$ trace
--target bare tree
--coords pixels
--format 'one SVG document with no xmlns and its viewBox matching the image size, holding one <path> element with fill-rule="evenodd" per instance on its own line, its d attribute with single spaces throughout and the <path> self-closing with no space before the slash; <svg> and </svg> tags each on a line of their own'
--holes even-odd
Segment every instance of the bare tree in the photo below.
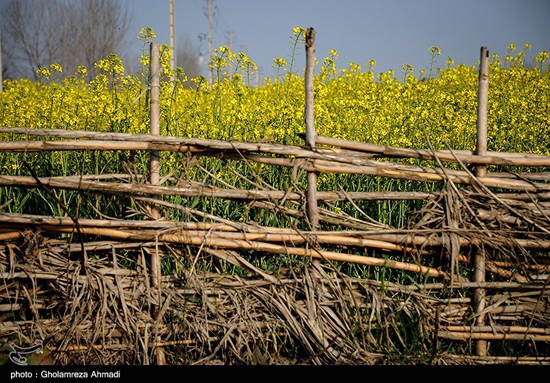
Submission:
<svg viewBox="0 0 550 383">
<path fill-rule="evenodd" d="M 12 0 L 0 11 L 0 20 L 4 38 L 3 51 L 7 77 L 12 78 L 28 77 L 36 79 L 36 69 L 47 66 L 55 62 L 62 65 L 65 76 L 71 75 L 79 65 L 86 65 L 91 74 L 95 73 L 94 63 L 112 53 L 124 53 L 125 38 L 129 29 L 129 15 L 123 3 L 115 0 L 50 0 L 46 1 L 26 0 Z"/>
<path fill-rule="evenodd" d="M 71 18 L 73 23 L 69 29 L 75 32 L 73 52 L 77 52 L 82 65 L 86 65 L 89 69 L 91 74 L 95 74 L 94 63 L 112 53 L 123 54 L 125 49 L 126 36 L 129 30 L 130 22 L 129 14 L 123 2 L 115 0 L 73 0 L 69 3 L 68 7 L 74 11 L 75 17 Z"/>
<path fill-rule="evenodd" d="M 43 1 L 21 0 L 17 1 L 11 0 L 4 8 L 1 13 L 2 20 L 4 65 L 6 69 L 6 76 L 10 78 L 25 77 L 35 77 L 37 68 L 53 63 L 58 57 L 59 50 L 60 22 L 59 2 L 55 1 Z"/>
<path fill-rule="evenodd" d="M 185 72 L 188 78 L 188 81 L 184 83 L 184 86 L 192 88 L 193 84 L 190 80 L 201 75 L 201 67 L 199 63 L 199 53 L 198 49 L 191 41 L 188 36 L 180 37 L 178 42 L 177 49 L 177 66 L 182 68 Z"/>
</svg>

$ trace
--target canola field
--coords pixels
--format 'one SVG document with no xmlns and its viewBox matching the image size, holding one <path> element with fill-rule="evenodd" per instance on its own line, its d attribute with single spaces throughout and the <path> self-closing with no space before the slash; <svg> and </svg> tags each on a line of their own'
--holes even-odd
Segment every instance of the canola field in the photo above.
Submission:
<svg viewBox="0 0 550 383">
<path fill-rule="evenodd" d="M 315 82 L 315 125 L 319 135 L 400 147 L 427 148 L 429 140 L 436 149 L 475 149 L 478 68 L 456 63 L 434 46 L 426 50 L 426 68 L 420 70 L 405 63 L 399 71 L 376 72 L 376 62 L 350 63 L 340 68 L 337 51 L 332 50 L 327 58 L 318 58 Z M 204 76 L 189 80 L 180 67 L 173 74 L 169 66 L 170 51 L 164 44 L 161 48 L 161 135 L 241 141 L 267 141 L 303 145 L 297 134 L 304 131 L 303 28 L 295 28 L 292 34 L 293 46 L 288 58 L 273 58 L 276 75 L 260 86 L 250 86 L 258 67 L 244 53 L 232 53 L 225 45 L 216 50 L 211 64 L 213 83 L 209 84 Z M 140 74 L 127 74 L 122 61 L 115 53 L 96 63 L 99 74 L 92 78 L 88 74 L 89 68 L 81 67 L 67 78 L 60 64 L 39 69 L 40 81 L 35 82 L 25 79 L 5 82 L 0 98 L 0 126 L 138 133 L 147 133 L 149 129 L 148 70 L 148 44 L 155 36 L 151 28 L 144 28 L 138 38 L 143 44 Z M 490 62 L 488 121 L 488 150 L 550 154 L 550 76 L 548 52 L 532 52 L 529 43 L 520 48 L 510 45 L 504 57 L 492 56 Z M 105 152 L 97 153 L 54 152 L 42 154 L 1 155 L 0 174 L 29 175 L 23 162 L 31 163 L 38 176 L 111 173 L 123 172 L 129 163 L 139 172 L 146 173 L 148 153 Z M 252 172 L 263 181 L 280 190 L 287 190 L 289 170 L 256 164 L 248 165 L 204 158 L 201 164 L 222 181 L 240 188 L 251 188 L 233 170 L 246 175 Z M 320 174 L 319 190 L 375 191 L 380 190 L 431 190 L 438 187 L 406 181 L 384 180 L 371 177 Z M 0 187 L 0 205 L 11 199 L 10 211 L 65 215 L 54 203 L 43 203 L 45 198 L 37 191 L 24 192 Z M 251 217 L 249 208 L 233 202 L 196 198 L 177 201 L 238 221 L 254 219 L 268 225 L 273 218 L 266 215 Z M 416 207 L 414 202 L 364 201 L 360 206 L 374 218 L 396 226 L 404 225 L 406 212 Z M 170 174 L 220 186 L 216 181 L 185 165 L 184 155 L 162 154 L 162 176 Z M 335 210 L 358 214 L 346 202 L 330 207 Z M 76 193 L 60 192 L 68 206 Z M 33 138 L 3 135 L 2 140 L 29 139 Z M 116 208 L 104 201 L 106 212 Z M 190 80 L 195 85 L 190 88 L 182 85 Z"/>
</svg>

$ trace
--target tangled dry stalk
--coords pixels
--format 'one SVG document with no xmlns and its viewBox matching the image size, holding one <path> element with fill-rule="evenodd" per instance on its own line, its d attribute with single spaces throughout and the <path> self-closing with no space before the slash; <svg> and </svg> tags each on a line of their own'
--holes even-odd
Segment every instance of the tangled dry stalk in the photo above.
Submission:
<svg viewBox="0 0 550 383">
<path fill-rule="evenodd" d="M 546 345 L 550 338 L 550 309 L 546 274 L 550 268 L 548 257 L 534 255 L 520 244 L 548 242 L 549 219 L 543 202 L 503 199 L 482 188 L 469 191 L 450 186 L 411 218 L 409 228 L 392 234 L 380 231 L 356 231 L 350 239 L 382 238 L 384 242 L 401 246 L 400 251 L 409 252 L 418 266 L 427 263 L 443 275 L 442 282 L 404 285 L 387 281 L 362 280 L 345 276 L 327 257 L 320 263 L 303 258 L 293 266 L 278 270 L 262 270 L 244 256 L 241 248 L 224 247 L 222 242 L 206 242 L 209 233 L 250 235 L 251 227 L 201 224 L 206 233 L 198 243 L 170 240 L 167 236 L 178 224 L 167 221 L 111 221 L 108 226 L 133 235 L 126 238 L 108 239 L 96 232 L 96 239 L 79 243 L 75 238 L 74 225 L 66 219 L 3 214 L 0 218 L 4 239 L 0 246 L 1 304 L 4 319 L 0 324 L 0 338 L 18 337 L 22 343 L 42 338 L 56 363 L 149 364 L 153 360 L 155 347 L 163 347 L 172 363 L 200 364 L 217 363 L 276 364 L 311 363 L 315 364 L 432 363 L 548 363 L 548 357 L 532 354 L 538 344 Z M 468 281 L 470 256 L 478 247 L 484 249 L 492 279 L 483 286 L 489 290 L 487 306 L 483 313 L 490 317 L 490 325 L 480 329 L 472 325 L 475 315 L 468 289 L 477 285 Z M 527 342 L 528 354 L 514 359 L 468 358 L 449 353 L 452 349 L 467 351 L 472 339 L 513 340 Z M 173 265 L 174 275 L 164 275 L 159 292 L 152 289 L 147 258 L 157 251 L 164 261 Z M 86 233 L 87 226 L 99 223 L 80 220 L 81 230 Z M 410 353 L 411 336 L 418 337 L 417 347 Z M 5 234 L 20 233 L 17 239 Z M 261 240 L 270 242 L 265 232 Z M 323 239 L 323 232 L 312 233 Z M 162 314 L 154 319 L 155 309 Z"/>
<path fill-rule="evenodd" d="M 133 200 L 132 219 L 112 219 L 95 210 L 100 219 L 56 217 L 0 212 L 0 339 L 29 343 L 42 338 L 49 352 L 46 360 L 59 363 L 148 364 L 155 362 L 155 349 L 162 348 L 170 364 L 256 364 L 495 363 L 549 363 L 550 325 L 549 280 L 550 214 L 545 173 L 492 173 L 487 177 L 477 177 L 462 163 L 470 154 L 439 153 L 445 161 L 454 159 L 462 167 L 461 171 L 444 168 L 435 152 L 431 153 L 440 166 L 434 169 L 369 160 L 378 154 L 410 155 L 391 147 L 365 153 L 354 147 L 340 151 L 326 148 L 312 149 L 245 143 L 240 152 L 232 143 L 192 140 L 176 148 L 245 162 L 270 163 L 293 167 L 289 191 L 276 190 L 252 172 L 253 179 L 230 169 L 253 190 L 236 189 L 194 161 L 192 165 L 226 188 L 217 188 L 192 180 L 163 177 L 170 186 L 146 185 L 142 176 L 117 174 L 38 178 L 29 167 L 32 177 L 0 176 L 0 186 L 44 189 L 60 188 Z M 445 181 L 442 191 L 432 193 L 341 191 L 319 193 L 325 207 L 319 207 L 319 220 L 327 231 L 297 229 L 308 226 L 304 194 L 295 183 L 299 173 L 316 171 L 320 167 L 337 171 L 378 175 L 415 180 Z M 269 227 L 253 222 L 239 222 L 166 200 L 163 195 L 228 197 L 272 214 L 279 226 Z M 426 199 L 425 206 L 412 215 L 407 226 L 396 230 L 369 217 L 354 201 L 361 199 Z M 487 282 L 473 282 L 473 255 L 479 251 L 486 253 Z M 152 206 L 176 210 L 191 219 L 185 222 L 151 218 Z M 492 342 L 492 357 L 470 357 L 475 339 Z M 150 256 L 159 254 L 166 272 L 158 284 L 152 282 Z M 336 213 L 330 203 L 336 200 L 347 200 L 359 214 Z M 486 290 L 486 308 L 474 310 L 473 289 Z M 370 279 L 356 279 L 345 273 L 346 266 L 357 264 Z M 142 136 L 168 150 L 171 142 L 180 138 Z M 96 132 L 53 132 L 69 138 L 96 137 Z M 290 148 L 306 158 L 276 158 L 270 154 L 287 154 Z M 510 193 L 490 191 L 495 186 L 517 191 Z M 490 155 L 499 161 L 521 157 Z M 485 325 L 475 324 L 481 314 L 488 318 Z M 75 150 L 83 146 L 74 142 L 65 150 Z M 5 151 L 18 146 L 4 142 Z M 423 158 L 431 154 L 412 150 Z M 54 147 L 68 146 L 60 140 Z"/>
</svg>

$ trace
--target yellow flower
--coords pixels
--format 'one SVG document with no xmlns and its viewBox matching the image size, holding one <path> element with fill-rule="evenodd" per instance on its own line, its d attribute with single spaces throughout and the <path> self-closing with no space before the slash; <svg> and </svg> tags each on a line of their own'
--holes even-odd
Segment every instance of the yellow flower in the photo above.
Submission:
<svg viewBox="0 0 550 383">
<path fill-rule="evenodd" d="M 164 75 L 170 77 L 174 74 L 173 73 L 170 62 L 170 58 L 172 54 L 171 50 L 167 44 L 163 44 L 161 47 L 160 58 L 160 62 Z"/>
<path fill-rule="evenodd" d="M 150 62 L 150 56 L 149 54 L 145 54 L 140 56 L 140 62 L 142 66 L 147 67 L 149 66 Z"/>
<path fill-rule="evenodd" d="M 410 75 L 412 75 L 414 72 L 414 67 L 412 65 L 408 64 L 403 64 L 402 67 L 402 74 L 403 72 L 405 76 Z"/>
<path fill-rule="evenodd" d="M 300 39 L 304 37 L 305 37 L 305 32 L 306 32 L 304 28 L 300 27 L 296 27 L 292 30 L 296 39 Z"/>
<path fill-rule="evenodd" d="M 275 68 L 280 68 L 288 65 L 287 61 L 282 58 L 274 58 L 273 61 L 274 61 L 274 65 L 271 65 Z"/>
<path fill-rule="evenodd" d="M 84 66 L 78 66 L 76 74 L 82 77 L 86 77 L 88 74 L 87 68 Z"/>
<path fill-rule="evenodd" d="M 475 146 L 478 70 L 472 65 L 456 64 L 448 57 L 445 67 L 430 77 L 430 81 L 417 81 L 413 75 L 415 68 L 406 63 L 401 69 L 407 74 L 405 82 L 391 70 L 374 75 L 375 60 L 368 60 L 365 72 L 358 64 L 351 63 L 342 70 L 336 70 L 336 51 L 330 51 L 315 78 L 315 112 L 317 133 L 323 135 L 384 145 L 417 148 L 427 147 L 423 126 L 435 149 L 446 149 L 448 143 L 454 149 L 472 150 Z M 212 67 L 219 70 L 219 81 L 210 86 L 203 75 L 189 80 L 183 68 L 177 68 L 174 74 L 177 86 L 172 86 L 163 76 L 160 89 L 161 132 L 176 136 L 245 141 L 264 139 L 286 144 L 303 145 L 297 133 L 304 131 L 304 81 L 301 63 L 297 60 L 292 72 L 276 81 L 255 77 L 256 65 L 245 53 L 233 53 L 223 45 L 216 52 Z M 0 125 L 139 133 L 147 132 L 149 125 L 149 109 L 147 103 L 147 79 L 140 76 L 125 75 L 121 60 L 115 54 L 98 61 L 99 73 L 87 83 L 78 79 L 49 83 L 51 76 L 59 73 L 53 65 L 37 70 L 37 83 L 27 79 L 6 81 L 0 97 Z M 501 64 L 497 55 L 492 58 L 488 117 L 490 150 L 549 154 L 549 141 L 543 133 L 550 122 L 550 69 L 545 66 L 549 58 L 548 52 L 544 51 L 535 55 L 536 66 L 524 64 L 519 55 L 508 55 L 510 65 Z M 377 187 L 368 181 L 364 184 L 345 183 L 343 176 L 326 173 L 319 177 L 321 190 L 339 190 L 339 185 L 354 189 Z M 94 160 L 106 171 L 115 172 L 122 161 L 119 152 L 106 152 Z M 272 165 L 250 164 L 261 179 L 277 181 L 279 175 Z M 167 165 L 166 174 L 179 172 L 182 158 L 164 152 L 160 157 Z M 44 155 L 48 165 L 42 169 L 60 169 L 69 153 Z M 74 158 L 91 172 L 92 157 L 80 151 Z M 290 60 L 278 57 L 271 64 L 282 71 L 290 69 Z M 165 71 L 169 66 L 169 49 L 163 45 L 161 60 Z M 6 173 L 19 171 L 6 158 L 0 167 Z M 223 180 L 233 182 L 232 173 L 213 167 Z M 292 41 L 298 46 L 298 39 L 303 37 L 303 29 L 296 29 L 291 34 Z M 75 76 L 89 76 L 86 67 L 79 67 Z M 199 179 L 192 166 L 186 170 L 190 179 Z M 148 67 L 150 57 L 143 50 L 142 63 Z M 419 80 L 427 77 L 427 70 L 421 69 L 418 75 Z M 434 48 L 430 51 L 433 59 L 441 52 Z M 151 38 L 152 34 L 144 30 L 142 35 Z M 405 183 L 390 186 L 408 188 Z M 235 220 L 241 218 L 236 210 Z"/>
<path fill-rule="evenodd" d="M 36 72 L 39 77 L 44 77 L 48 78 L 51 74 L 50 70 L 47 68 L 42 67 L 37 70 L 37 72 Z"/>
<path fill-rule="evenodd" d="M 97 68 L 114 75 L 119 74 L 119 75 L 124 73 L 124 68 L 121 60 L 117 54 L 111 53 L 107 58 L 99 60 L 95 65 Z"/>
<path fill-rule="evenodd" d="M 53 73 L 55 72 L 62 73 L 62 68 L 60 64 L 56 63 L 50 65 L 51 72 Z"/>
<path fill-rule="evenodd" d="M 185 72 L 181 67 L 177 67 L 175 71 L 175 75 L 178 80 L 182 83 L 186 82 L 188 79 L 188 78 Z"/>
<path fill-rule="evenodd" d="M 441 55 L 441 49 L 436 46 L 431 46 L 429 49 L 430 52 L 434 55 Z"/>
<path fill-rule="evenodd" d="M 534 58 L 535 62 L 544 63 L 546 63 L 549 57 L 549 53 L 546 51 L 542 51 Z"/>
<path fill-rule="evenodd" d="M 140 30 L 140 34 L 137 38 L 138 40 L 142 40 L 145 42 L 151 42 L 155 37 L 156 39 L 156 35 L 153 30 L 153 29 L 149 27 L 145 27 Z"/>
</svg>

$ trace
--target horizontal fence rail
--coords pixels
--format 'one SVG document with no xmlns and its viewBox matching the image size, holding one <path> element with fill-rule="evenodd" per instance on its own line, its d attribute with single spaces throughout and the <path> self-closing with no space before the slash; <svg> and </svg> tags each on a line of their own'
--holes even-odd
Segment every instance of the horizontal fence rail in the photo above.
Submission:
<svg viewBox="0 0 550 383">
<path fill-rule="evenodd" d="M 359 174 L 425 182 L 439 182 L 448 180 L 458 184 L 472 184 L 477 182 L 488 187 L 535 192 L 550 191 L 550 186 L 543 183 L 509 177 L 502 173 L 476 178 L 467 170 L 457 170 L 407 165 L 363 159 L 353 159 L 326 154 L 317 153 L 313 150 L 295 146 L 254 143 L 228 142 L 200 139 L 184 139 L 174 138 L 173 143 L 167 143 L 166 137 L 151 135 L 136 135 L 144 142 L 76 141 L 69 142 L 63 141 L 20 141 L 0 143 L 0 151 L 22 151 L 95 150 L 162 150 L 191 153 L 242 161 L 248 161 L 286 167 L 297 167 L 306 171 L 348 174 Z M 63 136 L 73 138 L 96 138 L 105 134 L 100 132 L 97 136 L 93 132 L 75 131 Z M 550 157 L 536 155 L 539 162 L 533 161 L 534 166 L 544 163 L 550 164 Z M 15 134 L 32 135 L 36 132 L 32 129 L 23 129 L 19 128 Z M 293 156 L 293 158 L 270 157 L 249 152 Z M 132 134 L 104 133 L 120 140 Z M 534 179 L 546 180 L 548 175 L 534 175 Z M 47 130 L 38 132 L 38 135 L 45 135 Z M 55 131 L 53 137 L 59 136 Z"/>
</svg>

